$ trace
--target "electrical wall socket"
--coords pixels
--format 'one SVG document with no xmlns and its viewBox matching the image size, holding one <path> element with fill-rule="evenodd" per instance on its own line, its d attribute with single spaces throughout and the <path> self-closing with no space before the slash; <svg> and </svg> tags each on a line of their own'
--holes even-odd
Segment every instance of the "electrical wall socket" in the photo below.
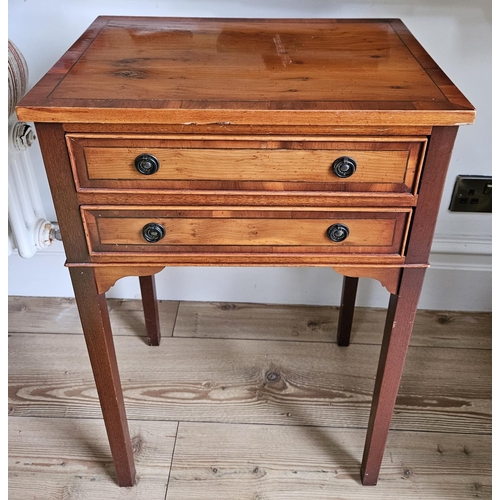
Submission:
<svg viewBox="0 0 500 500">
<path fill-rule="evenodd" d="M 492 176 L 486 176 L 458 175 L 456 180 L 449 208 L 450 211 L 463 212 L 492 212 Z"/>
</svg>

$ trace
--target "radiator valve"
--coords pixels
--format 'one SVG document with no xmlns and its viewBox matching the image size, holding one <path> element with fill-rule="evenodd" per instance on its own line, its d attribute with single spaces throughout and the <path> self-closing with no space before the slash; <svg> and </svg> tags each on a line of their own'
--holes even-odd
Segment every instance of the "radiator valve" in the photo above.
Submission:
<svg viewBox="0 0 500 500">
<path fill-rule="evenodd" d="M 15 148 L 19 151 L 24 151 L 28 149 L 36 140 L 36 136 L 34 128 L 26 122 L 18 122 L 13 125 L 12 131 L 12 142 Z"/>
</svg>

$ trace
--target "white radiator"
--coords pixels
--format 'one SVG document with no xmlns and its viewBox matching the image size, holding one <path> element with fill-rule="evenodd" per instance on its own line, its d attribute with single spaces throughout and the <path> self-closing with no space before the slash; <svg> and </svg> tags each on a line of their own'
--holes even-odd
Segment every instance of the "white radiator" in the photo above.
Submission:
<svg viewBox="0 0 500 500">
<path fill-rule="evenodd" d="M 8 162 L 8 219 L 9 241 L 9 255 L 16 248 L 21 257 L 30 258 L 40 249 L 49 247 L 55 237 L 55 226 L 50 222 L 46 218 L 41 197 L 31 159 L 30 147 L 36 139 L 33 127 L 26 123 L 15 121 L 9 125 Z"/>
<path fill-rule="evenodd" d="M 28 70 L 25 59 L 17 47 L 9 39 L 8 44 L 8 97 L 9 101 L 8 176 L 8 249 L 9 255 L 16 249 L 21 257 L 26 258 L 32 257 L 38 249 L 45 248 L 51 244 L 56 234 L 54 225 L 46 220 L 41 197 L 31 159 L 31 146 L 36 140 L 34 128 L 29 124 L 17 121 L 14 114 L 15 106 L 25 93 L 28 79 Z"/>
</svg>

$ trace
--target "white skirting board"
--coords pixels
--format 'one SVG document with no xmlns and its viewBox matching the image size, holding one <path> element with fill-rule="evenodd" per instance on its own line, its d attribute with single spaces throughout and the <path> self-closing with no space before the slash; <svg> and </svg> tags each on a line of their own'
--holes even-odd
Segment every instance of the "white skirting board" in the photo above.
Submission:
<svg viewBox="0 0 500 500">
<path fill-rule="evenodd" d="M 217 268 L 207 267 L 173 267 L 165 269 L 156 276 L 157 295 L 160 300 L 207 301 L 289 304 L 339 305 L 343 277 L 328 268 L 283 268 L 261 267 L 250 268 L 224 267 Z M 431 266 L 427 271 L 419 305 L 421 309 L 460 311 L 492 311 L 492 271 L 491 238 L 476 239 L 441 237 L 435 239 L 430 260 Z M 8 295 L 33 296 L 74 297 L 61 243 L 57 241 L 48 249 L 39 251 L 30 259 L 22 259 L 16 253 L 9 257 Z M 389 294 L 376 280 L 361 278 L 358 291 L 357 305 L 365 307 L 386 307 L 389 299 Z M 128 299 L 140 298 L 138 278 L 129 277 L 119 280 L 107 293 L 108 297 Z"/>
</svg>

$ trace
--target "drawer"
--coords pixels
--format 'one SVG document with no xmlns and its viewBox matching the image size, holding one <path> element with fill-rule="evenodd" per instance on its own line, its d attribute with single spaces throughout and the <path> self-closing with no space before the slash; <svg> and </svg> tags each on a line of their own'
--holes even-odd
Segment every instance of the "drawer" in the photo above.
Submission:
<svg viewBox="0 0 500 500">
<path fill-rule="evenodd" d="M 151 137 L 68 134 L 67 139 L 77 190 L 196 190 L 219 191 L 243 190 L 252 191 L 298 191 L 414 193 L 426 144 L 425 137 L 387 138 L 295 138 L 291 137 L 265 138 L 221 138 L 215 139 L 167 137 Z"/>
<path fill-rule="evenodd" d="M 264 209 L 224 207 L 176 207 L 169 209 L 158 207 L 135 209 L 128 207 L 88 207 L 81 208 L 90 254 L 116 252 L 152 254 L 157 253 L 276 253 L 369 254 L 389 254 L 402 255 L 411 211 L 407 209 L 365 210 L 315 210 L 298 208 L 290 209 Z"/>
</svg>

